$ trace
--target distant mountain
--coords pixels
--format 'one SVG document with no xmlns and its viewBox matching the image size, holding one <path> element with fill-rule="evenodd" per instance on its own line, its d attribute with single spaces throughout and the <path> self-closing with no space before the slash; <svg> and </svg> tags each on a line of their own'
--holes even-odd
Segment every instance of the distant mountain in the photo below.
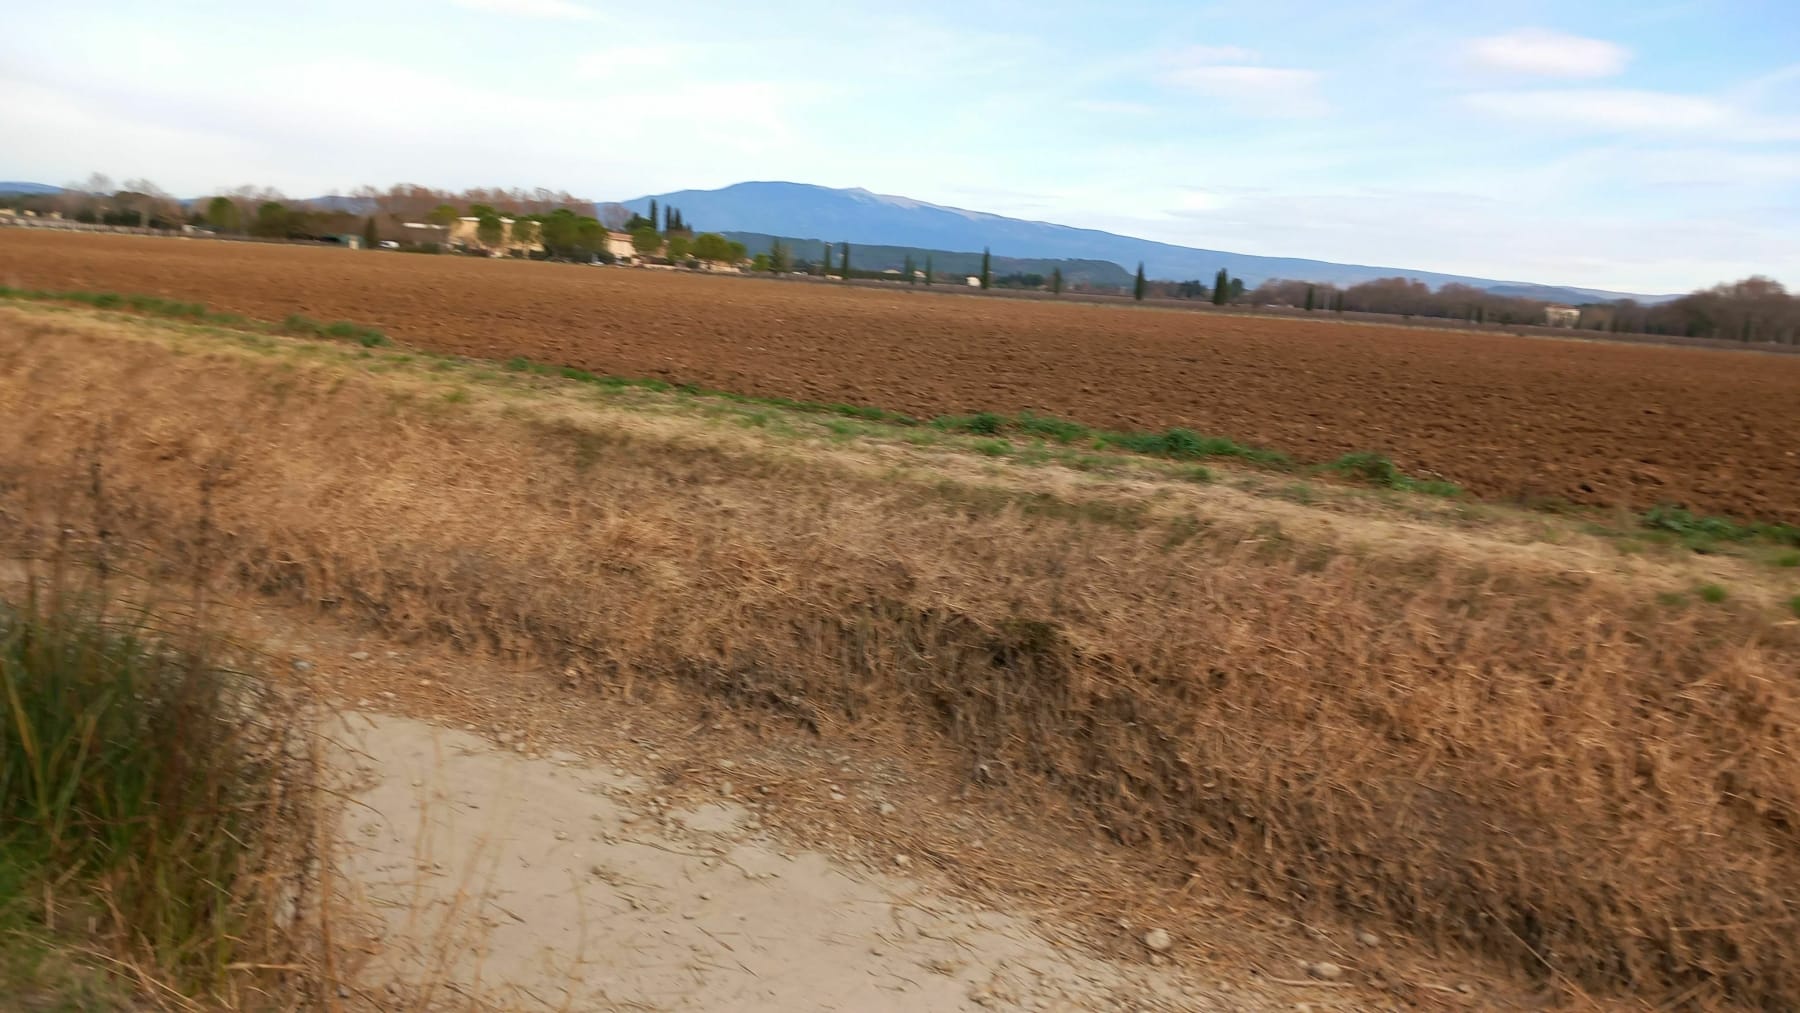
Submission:
<svg viewBox="0 0 1800 1013">
<path fill-rule="evenodd" d="M 1485 286 L 1486 290 L 1497 295 L 1534 300 L 1575 304 L 1612 301 L 1622 298 L 1630 298 L 1649 305 L 1664 302 L 1680 297 L 1676 295 L 1627 295 L 1601 290 L 1558 286 L 1508 283 Z"/>
<path fill-rule="evenodd" d="M 51 195 L 63 192 L 64 188 L 46 184 L 18 181 L 0 181 L 0 194 L 9 195 L 27 195 L 32 196 Z"/>
<path fill-rule="evenodd" d="M 296 202 L 314 210 L 365 215 L 373 212 L 377 208 L 373 199 L 335 195 L 326 195 Z"/>
<path fill-rule="evenodd" d="M 1043 222 L 1028 221 L 854 189 L 837 189 L 787 182 L 746 182 L 715 190 L 687 190 L 622 201 L 632 211 L 645 214 L 652 199 L 664 207 L 675 205 L 695 227 L 710 231 L 796 236 L 851 244 L 965 251 L 987 248 L 997 255 L 1018 258 L 1105 261 L 1132 272 L 1141 261 L 1152 278 L 1209 281 L 1221 267 L 1253 286 L 1265 280 L 1280 278 L 1346 285 L 1399 275 L 1437 286 L 1452 282 L 1484 288 L 1572 293 L 1575 297 L 1533 296 L 1568 301 L 1594 301 L 1629 297 L 1652 302 L 1669 298 L 1541 286 L 1408 269 L 1260 256 L 1186 247 Z"/>
<path fill-rule="evenodd" d="M 929 257 L 934 274 L 972 276 L 980 274 L 981 252 L 939 250 L 887 245 L 852 245 L 852 268 L 859 271 L 902 270 L 909 256 L 921 271 Z M 1112 262 L 1092 260 L 1026 258 L 993 256 L 990 267 L 995 278 L 1013 274 L 1036 274 L 1048 278 L 1055 269 L 1062 269 L 1066 283 L 1097 288 L 1123 289 L 1132 285 L 1133 275 Z M 780 239 L 795 261 L 816 264 L 822 259 L 824 241 L 748 232 L 726 231 L 724 237 L 743 243 L 752 255 L 768 252 L 774 240 Z M 834 262 L 842 253 L 834 250 Z"/>
</svg>

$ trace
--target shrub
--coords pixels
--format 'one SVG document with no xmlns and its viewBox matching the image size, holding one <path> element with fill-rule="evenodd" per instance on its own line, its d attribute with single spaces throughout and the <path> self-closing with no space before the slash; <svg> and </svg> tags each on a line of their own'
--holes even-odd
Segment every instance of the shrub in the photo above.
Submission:
<svg viewBox="0 0 1800 1013">
<path fill-rule="evenodd" d="M 1712 583 L 1699 586 L 1697 592 L 1704 601 L 1714 604 L 1723 603 L 1728 597 L 1728 592 L 1723 586 Z"/>
<path fill-rule="evenodd" d="M 980 412 L 969 416 L 941 416 L 933 420 L 933 425 L 938 428 L 954 432 L 963 432 L 977 435 L 998 436 L 1005 427 L 1005 420 L 1003 416 L 990 412 Z"/>
<path fill-rule="evenodd" d="M 1091 434 L 1091 429 L 1078 423 L 1049 416 L 1042 416 L 1023 411 L 1014 422 L 1020 430 L 1024 432 L 1045 437 L 1065 444 L 1079 441 L 1088 438 Z"/>
<path fill-rule="evenodd" d="M 1760 538 L 1780 544 L 1800 547 L 1800 526 L 1756 521 L 1741 522 L 1725 517 L 1697 515 L 1677 505 L 1660 504 L 1643 514 L 1642 523 L 1649 529 L 1679 534 L 1689 546 L 1697 551 L 1707 551 L 1709 540 L 1740 542 Z"/>
<path fill-rule="evenodd" d="M 1277 452 L 1242 446 L 1229 439 L 1203 436 L 1184 428 L 1173 428 L 1160 433 L 1132 432 L 1098 434 L 1098 444 L 1144 454 L 1181 459 L 1212 457 L 1232 457 L 1278 467 L 1290 464 L 1287 456 Z"/>
<path fill-rule="evenodd" d="M 1434 479 L 1416 479 L 1406 474 L 1387 456 L 1369 452 L 1359 452 L 1344 455 L 1322 466 L 1319 470 L 1340 474 L 1378 487 L 1452 498 L 1461 494 L 1461 488 L 1453 483 Z"/>
<path fill-rule="evenodd" d="M 83 947 L 103 942 L 181 993 L 195 995 L 214 990 L 250 963 L 286 962 L 282 955 L 263 953 L 281 910 L 302 900 L 303 850 L 313 835 L 305 734 L 290 708 L 253 681 L 215 665 L 201 640 L 163 637 L 149 614 L 108 614 L 103 603 L 54 590 L 34 591 L 19 606 L 0 604 L 0 922 L 44 939 L 55 933 L 32 914 L 51 904 L 92 919 Z"/>
</svg>

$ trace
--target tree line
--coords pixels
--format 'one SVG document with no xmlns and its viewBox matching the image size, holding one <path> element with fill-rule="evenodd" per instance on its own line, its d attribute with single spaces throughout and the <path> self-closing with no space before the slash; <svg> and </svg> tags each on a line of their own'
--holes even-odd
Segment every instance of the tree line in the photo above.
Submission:
<svg viewBox="0 0 1800 1013">
<path fill-rule="evenodd" d="M 333 241 L 352 235 L 371 247 L 387 241 L 411 249 L 437 250 L 440 236 L 405 227 L 411 221 L 449 231 L 460 219 L 475 218 L 474 243 L 489 250 L 509 250 L 557 259 L 611 261 L 614 257 L 607 237 L 610 229 L 630 230 L 637 255 L 696 267 L 701 262 L 738 264 L 748 258 L 744 246 L 715 233 L 696 233 L 680 209 L 651 207 L 650 216 L 634 215 L 620 204 L 596 204 L 564 191 L 482 188 L 453 191 L 406 183 L 381 188 L 362 186 L 341 197 L 297 201 L 270 187 L 240 186 L 184 203 L 147 180 L 128 180 L 118 186 L 101 173 L 68 185 L 59 194 L 15 195 L 10 202 L 21 210 L 58 214 L 81 223 L 173 230 L 188 226 L 226 235 L 271 239 Z"/>
<path fill-rule="evenodd" d="M 1800 297 L 1790 293 L 1778 282 L 1762 275 L 1721 284 L 1660 303 L 1648 304 L 1629 299 L 1581 304 L 1576 328 L 1593 331 L 1800 344 Z M 1503 295 L 1461 283 L 1449 283 L 1434 289 L 1420 281 L 1396 277 L 1374 280 L 1343 288 L 1291 280 L 1270 280 L 1228 301 L 1251 305 L 1424 317 L 1503 325 L 1544 325 L 1551 301 Z"/>
</svg>

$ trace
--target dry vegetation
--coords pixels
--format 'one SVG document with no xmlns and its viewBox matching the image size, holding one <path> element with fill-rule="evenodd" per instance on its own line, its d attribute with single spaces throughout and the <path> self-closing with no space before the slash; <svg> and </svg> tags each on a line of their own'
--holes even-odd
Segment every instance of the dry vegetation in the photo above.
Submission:
<svg viewBox="0 0 1800 1013">
<path fill-rule="evenodd" d="M 97 291 L 189 301 L 271 322 L 297 315 L 376 327 L 397 341 L 436 352 L 538 362 L 758 395 L 838 402 L 930 416 L 968 412 L 1045 413 L 1111 429 L 1161 431 L 1175 426 L 1319 463 L 1359 451 L 1386 455 L 1409 475 L 1443 479 L 1488 499 L 1648 509 L 1662 502 L 1745 520 L 1800 522 L 1800 358 L 1225 315 L 915 292 L 488 259 L 0 230 L 0 284 L 36 289 Z"/>
<path fill-rule="evenodd" d="M 1718 605 L 1657 603 L 1655 592 L 1689 578 L 1678 566 L 1619 559 L 1599 540 L 1519 546 L 1491 530 L 1275 502 L 1144 474 L 1111 479 L 1007 466 L 921 449 L 793 438 L 761 412 L 709 416 L 690 400 L 485 373 L 480 366 L 176 325 L 108 321 L 84 312 L 0 307 L 0 482 L 0 529 L 23 549 L 53 536 L 43 520 L 77 501 L 98 428 L 108 434 L 102 468 L 119 504 L 105 523 L 122 538 L 177 553 L 194 548 L 200 474 L 208 476 L 221 571 L 246 587 L 340 612 L 392 634 L 541 659 L 566 673 L 573 692 L 629 693 L 657 680 L 682 679 L 742 708 L 830 735 L 853 726 L 893 722 L 953 742 L 994 785 L 1049 785 L 1117 839 L 1174 854 L 1227 854 L 1243 884 L 1303 913 L 1331 910 L 1397 923 L 1440 946 L 1484 951 L 1552 984 L 1690 1005 L 1800 1005 L 1800 964 L 1791 947 L 1800 911 L 1799 629 L 1777 607 L 1780 571 Z"/>
<path fill-rule="evenodd" d="M 234 1009 L 296 1009 L 319 999 L 323 977 L 316 923 L 321 814 L 313 718 L 285 687 L 225 667 L 224 655 L 181 601 L 156 612 L 127 602 L 105 577 L 115 559 L 105 543 L 113 533 L 102 525 L 93 568 L 80 566 L 68 531 L 30 548 L 51 558 L 16 586 L 12 565 L 0 569 L 0 988 L 11 1009 L 196 1009 L 200 997 Z M 103 525 L 105 492 L 90 473 L 86 498 Z"/>
</svg>

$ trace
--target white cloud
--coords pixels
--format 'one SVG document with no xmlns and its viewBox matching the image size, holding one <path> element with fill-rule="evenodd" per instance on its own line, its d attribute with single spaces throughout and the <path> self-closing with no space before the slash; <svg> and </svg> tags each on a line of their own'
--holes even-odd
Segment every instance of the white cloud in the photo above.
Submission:
<svg viewBox="0 0 1800 1013">
<path fill-rule="evenodd" d="M 574 74 L 585 80 L 603 80 L 663 72 L 672 72 L 683 68 L 698 69 L 705 51 L 701 47 L 673 45 L 623 45 L 592 51 L 576 58 L 574 62 Z"/>
<path fill-rule="evenodd" d="M 454 5 L 469 10 L 533 18 L 575 20 L 591 20 L 596 16 L 593 10 L 569 0 L 450 0 Z"/>
<path fill-rule="evenodd" d="M 1548 127 L 1572 127 L 1605 131 L 1654 134 L 1700 134 L 1713 141 L 1758 142 L 1800 140 L 1800 118 L 1777 118 L 1762 116 L 1712 98 L 1675 93 L 1622 89 L 1552 89 L 1548 90 L 1478 92 L 1462 97 L 1465 105 L 1482 113 Z"/>
<path fill-rule="evenodd" d="M 1317 91 L 1322 76 L 1313 70 L 1263 66 L 1256 52 L 1232 46 L 1211 47 L 1197 46 L 1178 51 L 1171 56 L 1160 80 L 1166 85 L 1229 101 L 1232 110 L 1274 116 L 1314 116 L 1323 114 L 1328 107 Z"/>
<path fill-rule="evenodd" d="M 1256 51 L 1237 46 L 1212 46 L 1196 45 L 1183 48 L 1172 55 L 1173 59 L 1179 62 L 1190 64 L 1249 63 L 1257 62 L 1259 57 Z"/>
<path fill-rule="evenodd" d="M 1194 188 L 1184 188 L 1178 192 L 1175 198 L 1175 213 L 1184 213 L 1189 214 L 1214 212 L 1227 206 L 1230 202 L 1226 196 L 1216 191 Z"/>
<path fill-rule="evenodd" d="M 1800 151 L 1766 152 L 1708 148 L 1678 149 L 1639 152 L 1632 156 L 1632 169 L 1638 177 L 1653 185 L 1711 187 L 1738 192 L 1753 186 L 1778 186 L 1800 183 Z"/>
<path fill-rule="evenodd" d="M 1086 99 L 1072 102 L 1071 107 L 1080 111 L 1109 116 L 1145 116 L 1154 112 L 1153 106 L 1143 103 L 1127 101 Z"/>
<path fill-rule="evenodd" d="M 1722 125 L 1730 119 L 1730 109 L 1715 101 L 1699 97 L 1639 90 L 1568 89 L 1564 90 L 1506 91 L 1479 92 L 1465 96 L 1464 102 L 1476 110 L 1503 117 L 1546 124 L 1576 125 L 1614 130 L 1679 132 L 1705 129 Z"/>
<path fill-rule="evenodd" d="M 1490 70 L 1565 78 L 1598 78 L 1616 75 L 1624 69 L 1631 56 L 1629 49 L 1615 43 L 1539 29 L 1526 29 L 1510 33 L 1478 39 L 1470 43 L 1469 56 L 1476 65 Z"/>
</svg>

